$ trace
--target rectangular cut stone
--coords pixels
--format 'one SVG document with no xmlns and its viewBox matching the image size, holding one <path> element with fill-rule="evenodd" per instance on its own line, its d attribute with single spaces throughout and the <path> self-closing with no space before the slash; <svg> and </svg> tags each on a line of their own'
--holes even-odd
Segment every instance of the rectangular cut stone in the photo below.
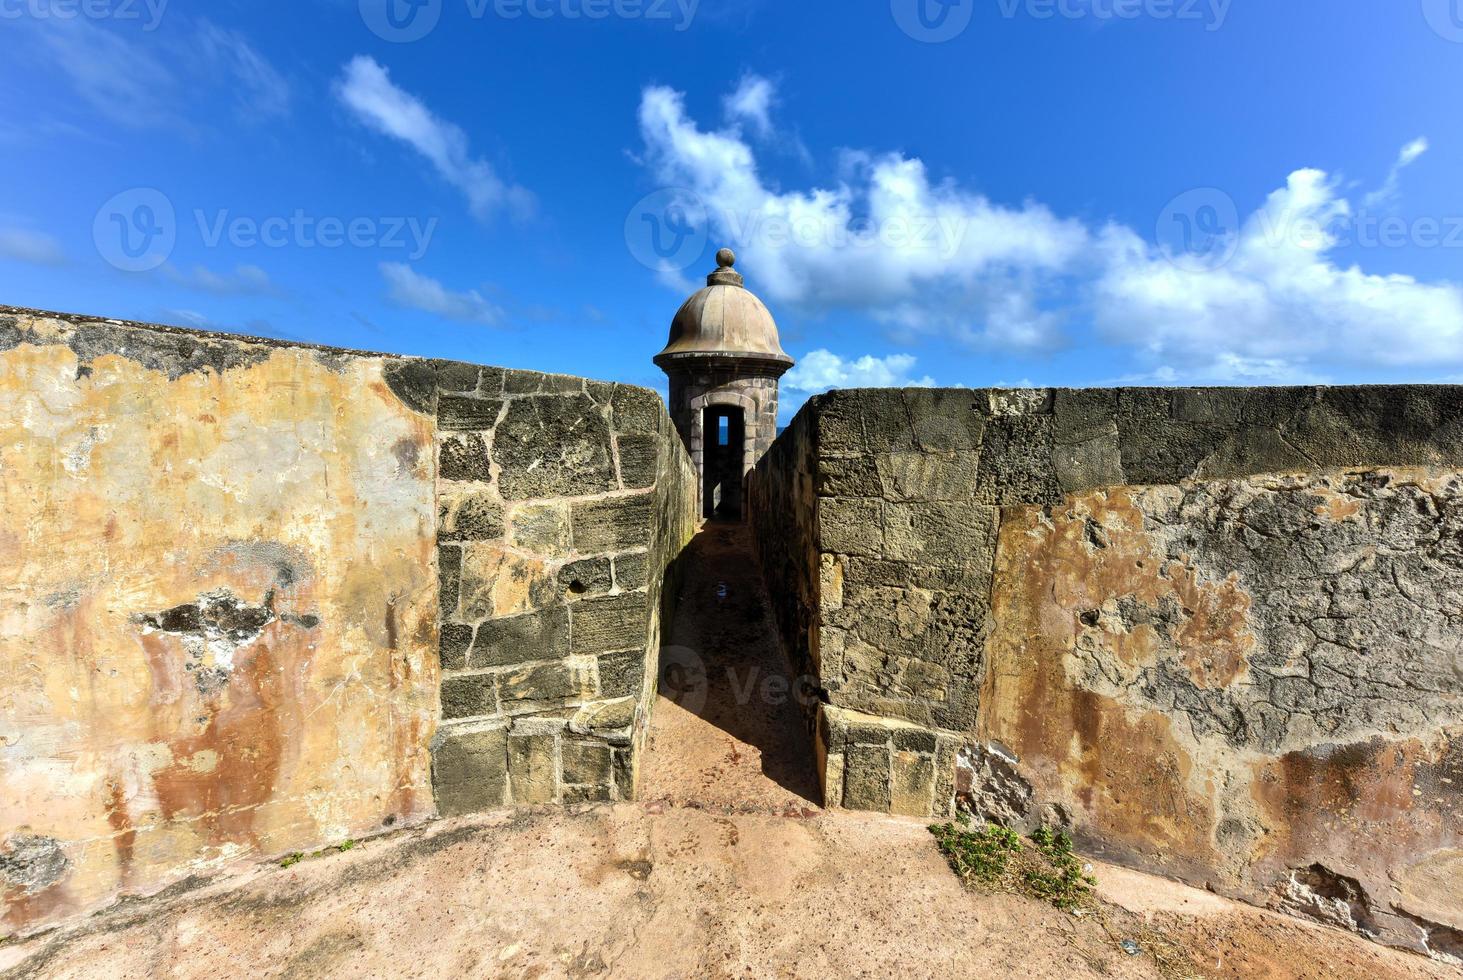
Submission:
<svg viewBox="0 0 1463 980">
<path fill-rule="evenodd" d="M 825 498 L 818 503 L 818 515 L 820 543 L 825 552 L 873 557 L 880 555 L 883 548 L 883 505 L 882 501 L 857 498 Z"/>
<path fill-rule="evenodd" d="M 947 567 L 956 567 L 970 563 L 991 561 L 998 532 L 999 512 L 998 508 L 947 502 L 911 502 L 885 504 L 884 553 L 889 559 Z"/>
<path fill-rule="evenodd" d="M 891 763 L 889 750 L 884 745 L 849 745 L 845 754 L 843 806 L 847 809 L 887 813 L 890 809 L 890 785 Z"/>
<path fill-rule="evenodd" d="M 612 751 L 609 746 L 595 743 L 564 742 L 561 749 L 562 757 L 562 776 L 565 783 L 608 787 L 611 781 L 612 769 Z"/>
<path fill-rule="evenodd" d="M 933 755 L 909 751 L 894 751 L 892 761 L 890 787 L 890 812 L 899 815 L 925 817 L 932 815 L 934 791 L 936 778 Z"/>
<path fill-rule="evenodd" d="M 495 679 L 490 675 L 472 675 L 444 678 L 441 689 L 442 717 L 447 720 L 495 715 L 498 709 L 495 693 Z"/>
<path fill-rule="evenodd" d="M 634 554 L 614 558 L 614 575 L 617 586 L 623 590 L 634 590 L 646 588 L 649 583 L 649 554 Z"/>
<path fill-rule="evenodd" d="M 899 501 L 966 501 L 975 499 L 980 455 L 978 451 L 965 452 L 880 454 L 876 461 L 879 474 L 887 499 Z"/>
<path fill-rule="evenodd" d="M 990 405 L 979 392 L 964 390 L 921 389 L 904 391 L 906 406 L 912 425 L 915 447 L 927 453 L 981 448 Z"/>
<path fill-rule="evenodd" d="M 573 503 L 571 520 L 574 551 L 586 555 L 618 552 L 647 547 L 656 526 L 654 495 L 643 494 L 635 496 Z"/>
<path fill-rule="evenodd" d="M 655 486 L 661 439 L 653 435 L 621 435 L 616 438 L 619 457 L 621 482 L 625 489 L 641 489 Z"/>
<path fill-rule="evenodd" d="M 432 754 L 432 772 L 434 792 L 440 815 L 446 817 L 482 812 L 503 807 L 507 801 L 507 733 L 503 728 L 477 731 L 448 731 L 440 735 Z"/>
<path fill-rule="evenodd" d="M 439 642 L 439 654 L 441 669 L 446 670 L 458 670 L 465 669 L 467 662 L 467 653 L 471 646 L 475 629 L 469 625 L 450 623 L 445 623 L 440 627 Z"/>
<path fill-rule="evenodd" d="M 435 372 L 436 385 L 442 392 L 471 393 L 478 389 L 483 369 L 476 365 L 462 362 L 444 361 L 434 361 L 432 365 Z"/>
<path fill-rule="evenodd" d="M 557 557 L 567 552 L 570 543 L 569 510 L 566 504 L 560 502 L 521 504 L 514 506 L 509 517 L 508 541 L 514 546 L 547 557 Z"/>
<path fill-rule="evenodd" d="M 442 541 L 480 541 L 496 539 L 502 536 L 505 530 L 503 506 L 490 491 L 472 491 L 454 495 L 443 495 L 439 501 L 439 517 L 438 538 Z"/>
<path fill-rule="evenodd" d="M 552 663 L 523 668 L 501 675 L 499 691 L 505 706 L 515 702 L 550 702 L 581 701 L 595 695 L 591 671 L 562 663 Z"/>
<path fill-rule="evenodd" d="M 454 546 L 446 546 L 438 548 L 439 603 L 440 615 L 444 618 L 453 618 L 456 614 L 459 599 L 460 581 L 461 548 Z"/>
<path fill-rule="evenodd" d="M 664 411 L 659 395 L 650 389 L 621 385 L 617 385 L 612 398 L 613 426 L 618 433 L 657 434 Z"/>
<path fill-rule="evenodd" d="M 569 652 L 568 609 L 561 605 L 534 613 L 503 619 L 488 620 L 479 627 L 469 658 L 469 666 L 476 669 L 497 666 L 509 666 L 536 661 L 562 660 Z"/>
<path fill-rule="evenodd" d="M 636 755 L 631 749 L 615 749 L 613 763 L 614 785 L 618 799 L 622 801 L 629 801 L 636 798 L 636 772 L 635 763 Z"/>
<path fill-rule="evenodd" d="M 503 401 L 450 396 L 441 396 L 438 403 L 438 428 L 446 431 L 463 430 L 478 431 L 491 429 L 496 423 L 502 408 Z"/>
<path fill-rule="evenodd" d="M 593 786 L 564 786 L 562 793 L 562 801 L 566 804 L 612 802 L 612 789 L 607 783 Z"/>
<path fill-rule="evenodd" d="M 505 416 L 493 433 L 492 460 L 499 468 L 499 491 L 506 501 L 581 496 L 613 491 L 616 487 L 608 423 L 603 413 L 588 395 L 542 395 L 510 400 Z"/>
<path fill-rule="evenodd" d="M 521 805 L 554 802 L 558 786 L 557 736 L 550 734 L 510 734 L 507 739 L 507 755 L 510 791 L 513 803 Z"/>
<path fill-rule="evenodd" d="M 460 582 L 460 617 L 465 621 L 510 617 L 536 610 L 553 602 L 559 594 L 556 578 L 543 559 L 527 557 L 496 542 L 473 542 L 464 546 Z"/>
<path fill-rule="evenodd" d="M 883 492 L 880 476 L 871 457 L 863 454 L 855 456 L 833 456 L 822 459 L 817 469 L 817 494 L 824 497 L 881 497 Z"/>
<path fill-rule="evenodd" d="M 577 597 L 589 597 L 607 594 L 613 587 L 614 581 L 612 560 L 608 558 L 593 558 L 567 564 L 561 569 L 558 576 L 560 589 L 572 600 Z"/>
<path fill-rule="evenodd" d="M 470 433 L 442 439 L 439 451 L 439 475 L 442 480 L 487 483 L 492 480 L 490 463 L 485 442 L 480 435 Z"/>
<path fill-rule="evenodd" d="M 594 654 L 622 650 L 645 645 L 647 638 L 649 621 L 648 598 L 647 593 L 627 593 L 621 595 L 582 601 L 572 606 L 571 651 L 575 654 Z"/>
<path fill-rule="evenodd" d="M 598 669 L 602 696 L 608 698 L 637 697 L 641 694 L 645 681 L 645 655 L 641 650 L 601 655 L 598 659 Z"/>
</svg>

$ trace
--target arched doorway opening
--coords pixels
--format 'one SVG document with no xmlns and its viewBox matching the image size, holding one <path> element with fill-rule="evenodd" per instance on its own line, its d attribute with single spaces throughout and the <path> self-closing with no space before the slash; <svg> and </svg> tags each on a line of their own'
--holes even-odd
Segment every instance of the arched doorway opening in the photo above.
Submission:
<svg viewBox="0 0 1463 980">
<path fill-rule="evenodd" d="M 703 516 L 708 519 L 738 521 L 742 519 L 746 437 L 744 409 L 737 406 L 714 405 L 705 407 L 702 426 L 704 453 Z"/>
</svg>

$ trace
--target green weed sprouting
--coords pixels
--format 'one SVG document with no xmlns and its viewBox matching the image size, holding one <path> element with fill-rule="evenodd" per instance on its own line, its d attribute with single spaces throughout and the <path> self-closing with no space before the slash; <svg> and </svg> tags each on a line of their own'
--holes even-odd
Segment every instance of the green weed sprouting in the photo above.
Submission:
<svg viewBox="0 0 1463 980">
<path fill-rule="evenodd" d="M 974 829 L 948 823 L 929 827 L 939 848 L 960 880 L 968 886 L 1020 894 L 1049 903 L 1063 911 L 1073 911 L 1090 902 L 1096 880 L 1083 872 L 1080 862 L 1073 852 L 1071 839 L 1065 834 L 1043 827 L 1030 834 L 1029 847 L 1016 832 L 1000 826 L 985 826 Z"/>
</svg>

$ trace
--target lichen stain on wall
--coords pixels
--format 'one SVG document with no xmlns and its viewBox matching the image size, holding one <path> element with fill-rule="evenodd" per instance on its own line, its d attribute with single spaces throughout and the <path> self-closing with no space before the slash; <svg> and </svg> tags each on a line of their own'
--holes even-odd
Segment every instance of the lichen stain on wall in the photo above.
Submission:
<svg viewBox="0 0 1463 980">
<path fill-rule="evenodd" d="M 435 525 L 432 421 L 406 408 L 382 381 L 382 360 L 223 341 L 249 353 L 220 370 L 187 365 L 176 371 L 127 356 L 127 336 L 118 334 L 115 354 L 82 347 L 62 321 L 33 320 L 25 341 L 0 354 L 0 656 L 0 867 L 4 931 L 24 931 L 105 902 L 120 892 L 151 892 L 177 879 L 240 859 L 306 849 L 432 816 L 428 748 L 438 716 L 434 561 Z"/>
<path fill-rule="evenodd" d="M 1463 782 L 1463 635 L 1463 476 L 1450 471 L 1384 470 L 1115 489 L 1071 497 L 1055 507 L 1009 508 L 1001 529 L 993 591 L 994 620 L 979 735 L 1013 750 L 1039 801 L 1071 816 L 1079 837 L 1125 861 L 1247 897 L 1336 908 L 1337 895 L 1355 889 L 1355 927 L 1417 943 L 1417 923 L 1445 931 L 1459 924 L 1427 922 L 1398 890 L 1396 869 L 1410 866 L 1424 878 L 1463 841 L 1459 787 Z M 1463 885 L 1449 899 L 1463 909 Z"/>
</svg>

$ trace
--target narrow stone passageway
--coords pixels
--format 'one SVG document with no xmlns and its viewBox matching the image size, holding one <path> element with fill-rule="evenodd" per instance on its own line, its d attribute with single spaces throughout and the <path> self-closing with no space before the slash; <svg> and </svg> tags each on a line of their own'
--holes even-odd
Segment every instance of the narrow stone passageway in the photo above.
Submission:
<svg viewBox="0 0 1463 980">
<path fill-rule="evenodd" d="M 809 738 L 797 699 L 810 696 L 797 685 L 784 656 L 747 527 L 738 523 L 709 523 L 679 557 L 679 603 L 665 630 L 661 655 L 660 689 L 641 775 L 641 798 L 736 812 L 783 812 L 811 809 L 821 802 Z"/>
</svg>

